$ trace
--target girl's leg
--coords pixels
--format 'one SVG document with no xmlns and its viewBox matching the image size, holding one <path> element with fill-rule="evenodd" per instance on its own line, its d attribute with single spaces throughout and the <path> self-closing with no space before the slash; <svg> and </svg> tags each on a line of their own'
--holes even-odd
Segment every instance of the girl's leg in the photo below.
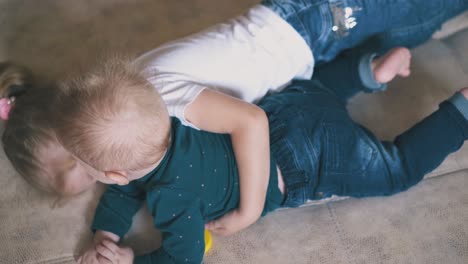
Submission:
<svg viewBox="0 0 468 264">
<path fill-rule="evenodd" d="M 439 30 L 444 22 L 460 14 L 468 9 L 468 0 L 432 0 L 428 1 L 406 1 L 407 16 L 401 16 L 392 22 L 393 24 L 385 31 L 371 37 L 371 41 L 373 42 L 377 52 L 384 52 L 393 47 L 398 46 L 404 46 L 410 48 L 416 47 L 430 39 L 435 31 Z"/>
<path fill-rule="evenodd" d="M 349 29 L 346 35 L 339 39 L 332 40 L 324 46 L 324 56 L 329 58 L 338 52 L 361 44 L 371 39 L 376 52 L 385 52 L 389 49 L 396 46 L 404 46 L 408 48 L 414 47 L 423 43 L 429 39 L 435 31 L 439 29 L 444 22 L 468 9 L 468 0 L 383 0 L 379 1 L 371 0 L 340 0 L 336 1 L 330 0 L 333 2 L 338 3 L 353 10 L 352 17 L 354 17 L 356 24 L 353 28 Z"/>
<path fill-rule="evenodd" d="M 317 63 L 330 61 L 342 51 L 361 44 L 372 36 L 380 42 L 376 48 L 380 51 L 386 51 L 387 47 L 401 46 L 414 47 L 429 39 L 433 32 L 439 28 L 443 22 L 468 9 L 468 0 L 333 0 L 265 0 L 261 3 L 277 13 L 297 30 L 304 38 L 310 47 Z"/>
<path fill-rule="evenodd" d="M 345 129 L 345 125 L 337 124 L 325 133 L 325 139 L 329 135 L 332 140 L 328 140 L 325 146 L 323 164 L 323 172 L 320 177 L 320 183 L 311 197 L 316 199 L 334 194 L 339 195 L 359 197 L 385 195 L 389 195 L 403 191 L 419 182 L 425 175 L 439 166 L 448 155 L 458 150 L 468 138 L 468 101 L 460 92 L 453 97 L 440 105 L 438 110 L 399 136 L 392 142 L 380 142 L 368 131 L 355 124 L 346 126 L 347 133 L 339 130 Z M 347 135 L 341 137 L 339 133 Z"/>
</svg>

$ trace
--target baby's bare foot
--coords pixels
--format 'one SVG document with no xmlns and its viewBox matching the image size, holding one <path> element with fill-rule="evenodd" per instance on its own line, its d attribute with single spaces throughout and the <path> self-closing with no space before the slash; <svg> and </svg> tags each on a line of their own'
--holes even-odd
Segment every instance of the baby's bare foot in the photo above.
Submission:
<svg viewBox="0 0 468 264">
<path fill-rule="evenodd" d="M 387 83 L 397 76 L 406 77 L 410 75 L 410 69 L 411 55 L 410 51 L 406 48 L 402 47 L 398 47 L 391 50 L 381 57 L 374 59 L 372 63 L 372 68 L 375 80 L 380 83 Z"/>
<path fill-rule="evenodd" d="M 464 88 L 460 90 L 460 92 L 468 101 L 468 87 L 466 88 Z"/>
</svg>

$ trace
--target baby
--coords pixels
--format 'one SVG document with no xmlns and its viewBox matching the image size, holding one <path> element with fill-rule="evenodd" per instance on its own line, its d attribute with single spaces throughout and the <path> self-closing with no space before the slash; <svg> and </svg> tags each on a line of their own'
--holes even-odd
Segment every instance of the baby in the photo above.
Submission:
<svg viewBox="0 0 468 264">
<path fill-rule="evenodd" d="M 100 257 L 112 262 L 129 263 L 201 263 L 203 256 L 203 231 L 205 227 L 211 230 L 225 227 L 214 220 L 226 214 L 235 213 L 242 199 L 242 179 L 234 147 L 229 136 L 201 131 L 182 125 L 178 119 L 170 117 L 154 89 L 141 85 L 126 89 L 116 85 L 105 85 L 91 73 L 82 81 L 100 86 L 82 86 L 68 85 L 55 104 L 63 117 L 56 120 L 60 125 L 69 120 L 65 125 L 57 126 L 59 135 L 66 128 L 74 134 L 66 140 L 80 144 L 94 155 L 75 156 L 93 177 L 117 183 L 108 187 L 97 208 L 93 225 L 96 235 L 95 245 L 79 259 L 83 263 L 94 263 L 97 251 Z M 311 199 L 320 199 L 335 195 L 361 197 L 393 194 L 407 189 L 420 181 L 424 175 L 439 165 L 447 155 L 459 149 L 468 136 L 467 107 L 468 89 L 464 89 L 449 100 L 441 104 L 439 110 L 400 136 L 393 142 L 380 142 L 367 130 L 352 121 L 348 115 L 344 103 L 349 97 L 362 90 L 371 90 L 366 84 L 372 67 L 369 61 L 350 54 L 343 57 L 318 71 L 314 80 L 295 81 L 283 91 L 266 97 L 258 105 L 267 115 L 269 128 L 266 137 L 270 137 L 269 175 L 262 215 L 283 206 L 296 207 Z M 163 246 L 152 253 L 134 258 L 132 251 L 117 244 L 131 226 L 132 218 L 146 199 L 156 226 L 163 234 Z M 406 49 L 399 49 L 398 56 L 390 53 L 380 65 L 385 65 L 392 79 L 397 74 L 408 74 L 409 56 Z M 123 80 L 126 72 L 130 71 L 126 65 L 115 65 L 109 73 L 114 73 Z M 111 156 L 101 155 L 116 145 L 121 152 Z M 127 153 L 127 148 L 137 150 L 135 155 Z M 343 79 L 328 78 L 339 73 Z M 262 140 L 263 134 L 257 134 L 256 140 Z M 423 158 L 419 153 L 426 153 Z"/>
</svg>

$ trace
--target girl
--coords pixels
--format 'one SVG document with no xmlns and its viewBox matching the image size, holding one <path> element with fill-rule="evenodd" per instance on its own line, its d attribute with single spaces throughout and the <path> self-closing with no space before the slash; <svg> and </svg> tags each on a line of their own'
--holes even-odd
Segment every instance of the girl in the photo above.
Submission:
<svg viewBox="0 0 468 264">
<path fill-rule="evenodd" d="M 91 187 L 95 180 L 87 175 L 83 169 L 77 165 L 75 160 L 58 142 L 50 125 L 50 103 L 56 93 L 54 85 L 43 86 L 37 84 L 28 70 L 23 67 L 8 63 L 0 63 L 0 118 L 5 122 L 2 142 L 6 155 L 19 174 L 29 183 L 41 190 L 51 194 L 62 195 L 75 195 Z"/>
</svg>

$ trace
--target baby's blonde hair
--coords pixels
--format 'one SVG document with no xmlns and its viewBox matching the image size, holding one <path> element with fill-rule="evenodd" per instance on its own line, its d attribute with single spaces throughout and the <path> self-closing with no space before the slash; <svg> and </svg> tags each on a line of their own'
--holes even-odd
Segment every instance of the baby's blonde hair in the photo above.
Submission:
<svg viewBox="0 0 468 264">
<path fill-rule="evenodd" d="M 164 103 L 155 89 L 134 67 L 131 63 L 126 60 L 114 58 L 93 69 L 82 74 L 77 78 L 64 82 L 53 106 L 56 111 L 54 124 L 59 140 L 65 148 L 90 166 L 102 171 L 117 170 L 137 170 L 146 168 L 159 160 L 167 148 L 169 140 L 170 124 L 169 117 Z"/>
</svg>

